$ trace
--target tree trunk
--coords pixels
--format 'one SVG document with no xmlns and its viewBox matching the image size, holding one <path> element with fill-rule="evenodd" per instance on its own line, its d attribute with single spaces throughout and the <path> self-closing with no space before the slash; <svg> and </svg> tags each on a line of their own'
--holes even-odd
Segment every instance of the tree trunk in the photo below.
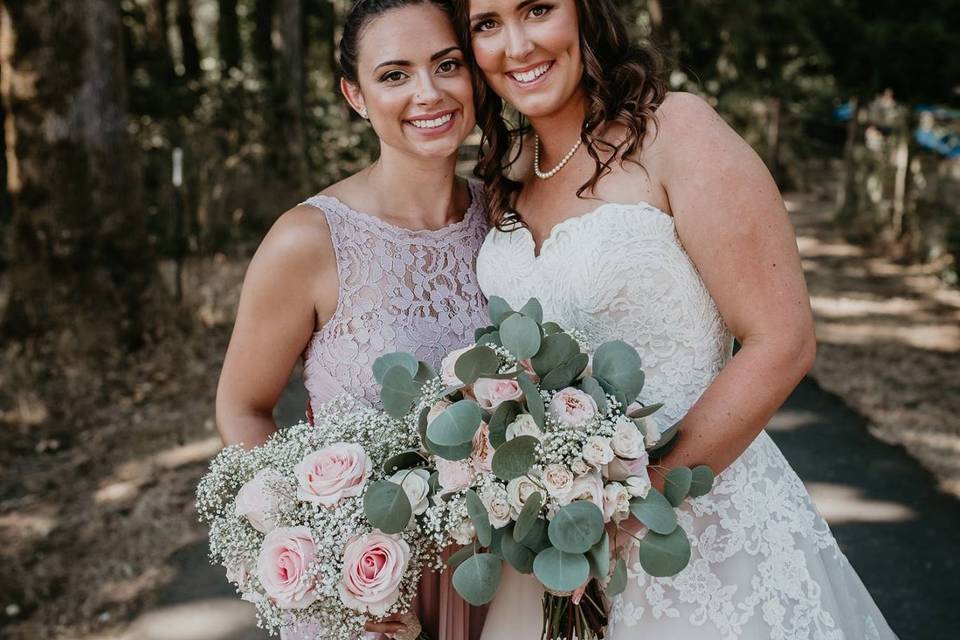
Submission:
<svg viewBox="0 0 960 640">
<path fill-rule="evenodd" d="M 851 119 L 847 124 L 846 138 L 844 152 L 844 180 L 838 212 L 838 218 L 842 225 L 850 227 L 859 214 L 859 202 L 857 181 L 856 148 L 860 132 L 859 123 L 860 101 L 856 98 L 851 98 Z"/>
<path fill-rule="evenodd" d="M 305 191 L 309 185 L 309 174 L 306 156 L 304 125 L 305 84 L 304 79 L 304 21 L 302 0 L 281 0 L 279 13 L 281 40 L 281 64 L 284 98 L 282 107 L 285 148 L 289 158 L 289 176 Z"/>
<path fill-rule="evenodd" d="M 241 47 L 237 9 L 237 0 L 219 0 L 218 36 L 219 52 L 223 69 L 227 70 L 240 67 Z"/>
<path fill-rule="evenodd" d="M 254 27 L 252 43 L 252 48 L 255 60 L 260 71 L 261 76 L 269 91 L 273 89 L 275 75 L 274 70 L 274 51 L 272 39 L 274 8 L 275 0 L 255 0 L 254 9 Z"/>
<path fill-rule="evenodd" d="M 51 330 L 68 328 L 100 348 L 120 342 L 125 347 L 137 347 L 143 335 L 142 299 L 149 283 L 149 250 L 143 216 L 128 183 L 130 156 L 127 145 L 126 85 L 119 4 L 113 0 L 38 0 L 7 2 L 0 44 L 2 52 L 3 100 L 7 107 L 8 157 L 16 169 L 9 177 L 13 216 L 14 263 L 10 273 L 11 296 L 0 334 L 9 339 L 27 338 Z"/>
<path fill-rule="evenodd" d="M 196 40 L 193 24 L 191 0 L 177 0 L 177 13 L 176 20 L 182 48 L 182 62 L 184 69 L 184 75 L 188 78 L 198 78 L 201 72 L 200 63 L 200 56 Z"/>
</svg>

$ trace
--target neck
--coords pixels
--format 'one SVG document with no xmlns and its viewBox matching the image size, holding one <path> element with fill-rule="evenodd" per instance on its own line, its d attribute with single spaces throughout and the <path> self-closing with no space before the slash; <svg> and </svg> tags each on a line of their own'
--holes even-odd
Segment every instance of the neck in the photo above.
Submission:
<svg viewBox="0 0 960 640">
<path fill-rule="evenodd" d="M 529 119 L 531 125 L 539 137 L 541 145 L 541 167 L 545 170 L 550 169 L 566 155 L 579 138 L 585 115 L 585 105 L 583 93 L 578 91 L 562 108 L 548 115 Z"/>
<path fill-rule="evenodd" d="M 368 169 L 368 179 L 381 204 L 381 211 L 389 212 L 390 217 L 408 227 L 437 229 L 450 223 L 462 213 L 458 209 L 456 201 L 456 155 L 444 158 L 425 158 L 404 153 L 382 143 L 380 157 Z"/>
</svg>

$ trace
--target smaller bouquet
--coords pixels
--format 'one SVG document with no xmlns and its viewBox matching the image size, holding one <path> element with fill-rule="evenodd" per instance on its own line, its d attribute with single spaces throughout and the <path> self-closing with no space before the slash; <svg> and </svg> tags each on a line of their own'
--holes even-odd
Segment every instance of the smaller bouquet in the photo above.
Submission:
<svg viewBox="0 0 960 640">
<path fill-rule="evenodd" d="M 448 562 L 454 568 L 453 585 L 464 599 L 477 606 L 493 599 L 500 581 L 502 560 L 521 573 L 533 574 L 545 588 L 542 636 L 551 640 L 603 638 L 607 621 L 607 599 L 620 593 L 626 586 L 627 574 L 623 541 L 638 540 L 640 566 L 652 576 L 673 576 L 686 566 L 691 555 L 688 538 L 678 522 L 675 510 L 685 499 L 699 497 L 710 491 L 715 476 L 707 466 L 673 468 L 667 474 L 664 494 L 653 488 L 647 471 L 677 443 L 678 425 L 662 428 L 658 412 L 662 405 L 644 406 L 637 401 L 644 384 L 640 355 L 624 341 L 610 341 L 590 350 L 583 336 L 544 320 L 540 303 L 533 298 L 518 312 L 500 298 L 490 299 L 491 326 L 476 330 L 476 343 L 447 355 L 436 379 L 409 354 L 391 354 L 378 361 L 384 407 L 392 416 L 416 425 L 422 448 L 417 454 L 428 471 L 436 505 L 446 505 L 441 517 L 434 521 L 442 533 L 435 541 L 465 545 Z M 631 516 L 642 522 L 641 537 L 624 530 L 620 524 Z"/>
<path fill-rule="evenodd" d="M 424 566 L 436 562 L 436 546 L 415 522 L 427 512 L 428 479 L 424 471 L 411 470 L 396 474 L 384 466 L 396 447 L 416 447 L 417 435 L 404 424 L 346 397 L 331 403 L 315 416 L 315 425 L 302 423 L 281 430 L 262 445 L 248 452 L 237 446 L 226 448 L 215 458 L 197 489 L 197 506 L 201 519 L 209 524 L 211 557 L 226 567 L 228 579 L 235 583 L 243 598 L 256 604 L 259 625 L 275 633 L 280 627 L 301 623 L 315 624 L 325 639 L 352 640 L 362 636 L 365 622 L 403 613 L 408 632 L 398 637 L 412 640 L 422 637 L 417 618 L 409 613 Z"/>
</svg>

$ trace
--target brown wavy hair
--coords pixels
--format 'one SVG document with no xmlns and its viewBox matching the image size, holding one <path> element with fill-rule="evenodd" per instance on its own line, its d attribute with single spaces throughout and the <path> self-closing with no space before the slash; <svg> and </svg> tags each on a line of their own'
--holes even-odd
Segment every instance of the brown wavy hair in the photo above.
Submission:
<svg viewBox="0 0 960 640">
<path fill-rule="evenodd" d="M 655 48 L 631 42 L 625 23 L 611 0 L 574 0 L 579 20 L 580 45 L 583 68 L 582 86 L 587 106 L 580 137 L 596 165 L 594 175 L 576 191 L 578 197 L 593 189 L 601 179 L 610 173 L 613 162 L 635 161 L 650 124 L 668 91 L 664 58 Z M 482 133 L 480 157 L 473 173 L 486 184 L 491 223 L 498 228 L 524 222 L 514 215 L 514 202 L 523 185 L 505 174 L 521 155 L 523 138 L 532 128 L 522 117 L 518 125 L 511 127 L 504 113 L 504 102 L 486 83 L 469 47 L 467 57 L 473 72 L 477 117 Z M 456 25 L 461 41 L 470 44 L 469 0 L 452 0 Z M 627 135 L 615 144 L 599 137 L 598 129 L 609 123 L 621 125 Z"/>
</svg>

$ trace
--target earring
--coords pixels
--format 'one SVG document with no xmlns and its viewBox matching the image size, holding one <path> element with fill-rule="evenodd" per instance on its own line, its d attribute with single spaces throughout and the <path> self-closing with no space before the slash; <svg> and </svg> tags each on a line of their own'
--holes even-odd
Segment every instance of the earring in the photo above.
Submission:
<svg viewBox="0 0 960 640">
<path fill-rule="evenodd" d="M 367 110 L 365 109 L 364 109 L 359 112 L 359 114 L 362 118 L 366 120 L 369 119 Z"/>
</svg>

